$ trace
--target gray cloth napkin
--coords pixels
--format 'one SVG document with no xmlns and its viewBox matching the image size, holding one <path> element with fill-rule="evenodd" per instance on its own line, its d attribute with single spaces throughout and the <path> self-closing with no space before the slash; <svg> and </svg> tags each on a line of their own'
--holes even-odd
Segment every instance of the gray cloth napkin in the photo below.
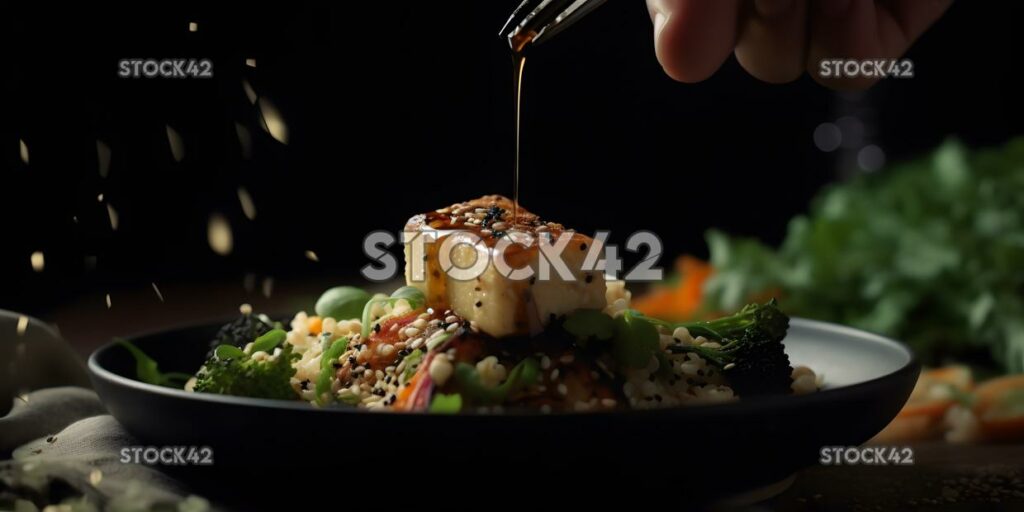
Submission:
<svg viewBox="0 0 1024 512">
<path fill-rule="evenodd" d="M 140 445 L 105 409 L 95 393 L 86 387 L 88 382 L 83 364 L 54 329 L 35 319 L 22 320 L 22 314 L 0 311 L 0 361 L 6 362 L 0 375 L 0 416 L 0 441 L 0 510 L 37 511 L 52 505 L 64 505 L 59 510 L 90 512 L 108 511 L 113 512 L 158 510 L 186 512 L 213 510 L 205 499 L 189 495 L 179 483 L 162 473 L 158 467 L 122 461 L 121 448 Z"/>
<path fill-rule="evenodd" d="M 162 510 L 196 512 L 211 510 L 210 504 L 201 498 L 188 495 L 178 483 L 151 466 L 122 462 L 121 449 L 139 444 L 114 418 L 106 414 L 96 395 L 92 391 L 75 387 L 59 387 L 39 390 L 18 399 L 8 415 L 0 419 L 0 451 L 11 452 L 11 459 L 0 463 L 0 509 L 37 510 L 49 504 L 68 504 L 71 510 L 108 511 Z"/>
</svg>

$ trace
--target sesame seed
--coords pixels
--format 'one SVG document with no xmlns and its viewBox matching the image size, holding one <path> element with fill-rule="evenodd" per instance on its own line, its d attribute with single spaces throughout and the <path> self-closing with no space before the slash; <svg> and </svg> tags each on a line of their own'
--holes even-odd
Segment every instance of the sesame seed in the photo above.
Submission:
<svg viewBox="0 0 1024 512">
<path fill-rule="evenodd" d="M 558 393 L 563 396 L 567 395 L 568 390 L 565 384 L 558 384 L 557 389 Z"/>
</svg>

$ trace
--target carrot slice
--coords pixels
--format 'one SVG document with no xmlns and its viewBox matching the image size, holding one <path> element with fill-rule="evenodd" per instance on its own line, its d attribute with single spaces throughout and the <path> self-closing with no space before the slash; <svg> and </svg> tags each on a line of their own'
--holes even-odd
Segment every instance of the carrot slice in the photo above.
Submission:
<svg viewBox="0 0 1024 512">
<path fill-rule="evenodd" d="M 952 395 L 953 391 L 968 392 L 974 384 L 969 367 L 954 365 L 924 371 L 919 378 L 918 382 L 907 403 L 897 417 L 923 416 L 930 417 L 935 420 L 941 420 L 945 413 L 956 401 Z"/>
<path fill-rule="evenodd" d="M 308 329 L 310 334 L 315 335 L 319 335 L 322 330 L 322 319 L 318 316 L 312 316 L 307 319 L 307 323 Z"/>
<path fill-rule="evenodd" d="M 986 439 L 996 441 L 1008 441 L 1024 439 L 1024 414 L 1020 402 L 1024 400 L 1024 375 L 1014 375 L 993 379 L 985 382 L 976 388 L 975 393 L 974 413 L 978 417 L 982 432 Z"/>
<path fill-rule="evenodd" d="M 676 259 L 675 266 L 680 277 L 678 282 L 675 286 L 658 288 L 633 301 L 633 307 L 646 315 L 664 319 L 679 320 L 692 318 L 698 310 L 702 299 L 704 283 L 713 272 L 712 268 L 708 263 L 693 256 L 684 255 Z"/>
</svg>

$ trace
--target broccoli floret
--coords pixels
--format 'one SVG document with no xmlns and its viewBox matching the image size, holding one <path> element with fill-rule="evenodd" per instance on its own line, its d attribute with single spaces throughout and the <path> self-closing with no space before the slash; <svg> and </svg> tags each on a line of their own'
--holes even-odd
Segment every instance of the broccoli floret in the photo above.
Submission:
<svg viewBox="0 0 1024 512">
<path fill-rule="evenodd" d="M 792 369 L 782 343 L 789 326 L 789 318 L 777 308 L 775 301 L 771 300 L 765 304 L 749 304 L 733 315 L 709 321 L 672 324 L 659 322 L 669 328 L 686 327 L 693 336 L 702 336 L 722 344 L 720 348 L 672 345 L 668 348 L 675 353 L 695 353 L 720 370 L 736 393 L 740 396 L 790 393 Z"/>
<path fill-rule="evenodd" d="M 285 343 L 280 354 L 276 358 L 256 361 L 247 356 L 220 358 L 215 355 L 209 358 L 196 375 L 197 380 L 193 390 L 203 392 L 251 397 L 281 399 L 296 399 L 297 395 L 290 383 L 290 379 L 296 373 L 291 363 L 300 356 L 293 352 L 290 344 Z"/>
</svg>

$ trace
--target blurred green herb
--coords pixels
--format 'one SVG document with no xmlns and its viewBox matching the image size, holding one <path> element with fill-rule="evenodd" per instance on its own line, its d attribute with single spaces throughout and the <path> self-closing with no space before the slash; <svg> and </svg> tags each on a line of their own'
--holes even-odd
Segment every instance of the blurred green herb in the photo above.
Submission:
<svg viewBox="0 0 1024 512">
<path fill-rule="evenodd" d="M 705 285 L 704 306 L 707 310 L 731 311 L 758 294 L 779 292 L 792 314 L 842 323 L 888 335 L 908 342 L 927 363 L 939 363 L 948 358 L 998 363 L 1005 372 L 1024 372 L 1024 138 L 1016 139 L 1000 148 L 971 151 L 955 140 L 946 142 L 931 155 L 827 188 L 814 202 L 808 215 L 792 219 L 785 240 L 776 251 L 756 241 L 709 231 L 707 238 L 715 273 Z"/>
</svg>

